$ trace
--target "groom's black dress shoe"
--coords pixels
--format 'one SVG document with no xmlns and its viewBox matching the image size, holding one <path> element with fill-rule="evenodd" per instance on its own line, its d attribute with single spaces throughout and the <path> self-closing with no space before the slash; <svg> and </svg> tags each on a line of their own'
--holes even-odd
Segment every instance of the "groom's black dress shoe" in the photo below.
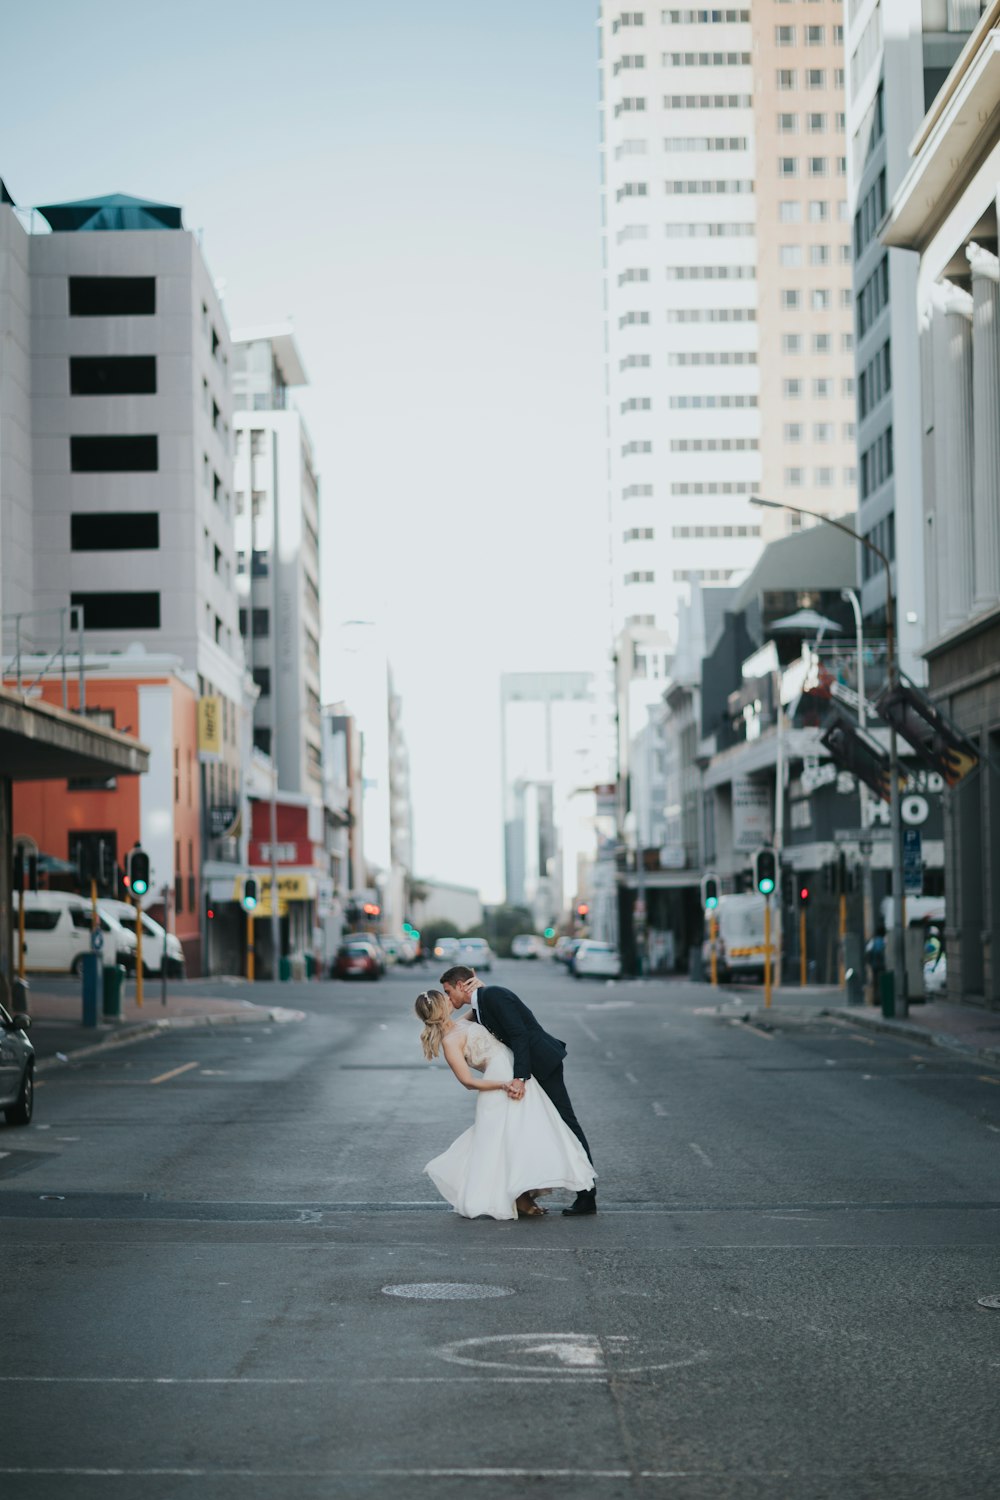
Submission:
<svg viewBox="0 0 1000 1500">
<path fill-rule="evenodd" d="M 579 1191 L 573 1204 L 562 1210 L 563 1216 L 579 1216 L 597 1214 L 596 1189 Z"/>
</svg>

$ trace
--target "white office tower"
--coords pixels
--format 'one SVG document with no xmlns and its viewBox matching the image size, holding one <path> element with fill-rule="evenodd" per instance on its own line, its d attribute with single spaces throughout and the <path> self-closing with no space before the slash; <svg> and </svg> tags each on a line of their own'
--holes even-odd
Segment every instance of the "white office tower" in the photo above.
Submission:
<svg viewBox="0 0 1000 1500">
<path fill-rule="evenodd" d="M 505 845 L 506 903 L 531 909 L 538 931 L 558 922 L 579 890 L 581 849 L 576 827 L 568 837 L 569 818 L 578 825 L 581 815 L 576 799 L 581 792 L 594 799 L 597 787 L 609 781 L 607 707 L 602 695 L 602 684 L 589 672 L 526 672 L 501 675 L 501 742 Z"/>
<path fill-rule="evenodd" d="M 407 887 L 412 870 L 412 820 L 408 759 L 402 721 L 402 702 L 395 690 L 386 646 L 380 628 L 372 621 L 346 621 L 339 626 L 333 643 L 333 680 L 336 697 L 355 722 L 362 738 L 363 788 L 364 871 L 354 871 L 355 880 L 362 874 L 367 888 L 379 892 L 383 931 L 399 936 L 406 916 Z"/>
<path fill-rule="evenodd" d="M 909 675 L 923 681 L 926 671 L 919 653 L 928 635 L 925 604 L 918 332 L 915 317 L 918 259 L 904 250 L 885 248 L 877 232 L 910 164 L 909 148 L 925 114 L 978 20 L 982 7 L 977 0 L 854 0 L 847 6 L 846 67 L 849 201 L 852 209 L 856 335 L 859 506 L 857 527 L 889 558 L 895 590 L 900 666 Z M 881 636 L 885 631 L 886 580 L 877 557 L 861 548 L 862 604 L 868 633 Z"/>
<path fill-rule="evenodd" d="M 275 759 L 281 790 L 323 798 L 320 696 L 320 611 L 319 492 L 310 439 L 301 415 L 291 403 L 291 391 L 308 383 L 291 328 L 282 326 L 237 332 L 233 339 L 234 426 L 236 437 L 235 488 L 236 589 L 247 658 L 260 693 L 254 710 L 254 745 Z"/>
<path fill-rule="evenodd" d="M 674 636 L 679 599 L 689 594 L 688 580 L 720 585 L 751 566 L 759 552 L 759 515 L 747 503 L 760 481 L 756 305 L 752 39 L 749 9 L 709 11 L 651 8 L 633 12 L 605 2 L 601 8 L 602 188 L 613 615 L 615 632 L 649 629 Z"/>
</svg>

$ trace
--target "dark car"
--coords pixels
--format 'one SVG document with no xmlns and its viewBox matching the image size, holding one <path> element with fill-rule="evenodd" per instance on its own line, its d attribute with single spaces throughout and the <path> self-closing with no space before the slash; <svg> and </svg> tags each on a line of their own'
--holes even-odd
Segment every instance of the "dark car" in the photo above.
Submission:
<svg viewBox="0 0 1000 1500">
<path fill-rule="evenodd" d="M 11 1015 L 0 1005 L 0 1107 L 4 1112 L 7 1123 L 11 1125 L 26 1125 L 30 1123 L 33 1111 L 33 1079 L 35 1060 L 34 1049 L 26 1034 L 31 1023 L 28 1016 L 21 1014 Z"/>
<path fill-rule="evenodd" d="M 339 947 L 331 969 L 331 978 L 360 978 L 376 980 L 383 974 L 385 966 L 384 960 L 376 943 L 367 939 L 352 938 Z"/>
</svg>

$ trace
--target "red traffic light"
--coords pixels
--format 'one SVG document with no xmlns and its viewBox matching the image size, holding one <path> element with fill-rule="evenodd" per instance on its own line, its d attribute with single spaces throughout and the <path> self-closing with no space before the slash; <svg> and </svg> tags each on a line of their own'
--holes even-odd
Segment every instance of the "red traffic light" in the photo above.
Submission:
<svg viewBox="0 0 1000 1500">
<path fill-rule="evenodd" d="M 804 905 L 808 904 L 810 897 L 810 891 L 808 886 L 802 886 L 799 890 L 799 899 L 801 904 Z"/>
<path fill-rule="evenodd" d="M 579 903 L 577 906 L 577 914 L 582 917 L 586 916 L 589 912 L 589 905 L 586 903 Z"/>
</svg>

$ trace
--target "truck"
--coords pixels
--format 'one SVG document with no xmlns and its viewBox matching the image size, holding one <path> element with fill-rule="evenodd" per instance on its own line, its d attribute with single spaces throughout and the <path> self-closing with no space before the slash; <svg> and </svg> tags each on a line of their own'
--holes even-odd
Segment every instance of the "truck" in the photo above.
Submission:
<svg viewBox="0 0 1000 1500">
<path fill-rule="evenodd" d="M 764 942 L 765 898 L 757 893 L 722 895 L 714 914 L 717 925 L 717 971 L 720 982 L 742 979 L 763 979 L 765 947 Z M 709 979 L 711 961 L 710 914 L 706 913 L 702 953 L 704 978 Z M 772 931 L 772 944 L 776 935 L 776 926 Z"/>
</svg>

